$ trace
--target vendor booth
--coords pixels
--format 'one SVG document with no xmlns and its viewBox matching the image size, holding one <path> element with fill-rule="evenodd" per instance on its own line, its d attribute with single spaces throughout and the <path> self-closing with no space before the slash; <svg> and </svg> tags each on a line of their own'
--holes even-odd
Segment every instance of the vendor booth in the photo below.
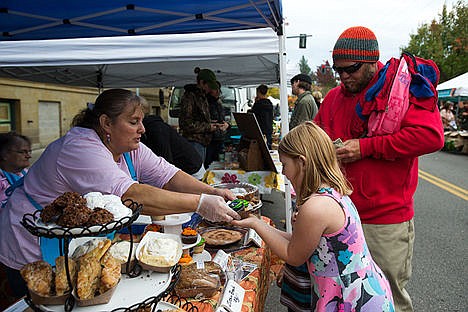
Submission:
<svg viewBox="0 0 468 312">
<path fill-rule="evenodd" d="M 445 131 L 445 143 L 444 150 L 454 152 L 460 152 L 464 154 L 468 154 L 468 77 L 468 73 L 464 73 L 437 86 L 439 102 L 444 102 L 449 101 L 455 104 L 454 105 L 453 113 L 455 116 L 455 122 L 457 127 L 454 131 Z"/>
<path fill-rule="evenodd" d="M 458 101 L 459 98 L 468 99 L 468 72 L 442 83 L 437 86 L 438 95 L 439 99 L 444 100 Z"/>
<path fill-rule="evenodd" d="M 281 84 L 281 97 L 282 129 L 288 129 L 284 37 L 280 0 L 247 1 L 243 0 L 162 2 L 145 0 L 130 3 L 123 1 L 99 2 L 86 0 L 77 2 L 58 1 L 6 0 L 0 4 L 0 77 L 97 88 L 130 87 L 148 87 L 189 83 L 194 80 L 193 67 L 211 68 L 223 85 Z M 65 279 L 71 291 L 61 295 L 37 294 L 32 288 L 26 301 L 35 311 L 92 311 L 101 310 L 150 311 L 181 308 L 185 311 L 213 311 L 222 307 L 231 312 L 250 311 L 262 311 L 269 283 L 270 251 L 255 233 L 218 224 L 206 224 L 196 220 L 196 215 L 185 216 L 175 215 L 164 220 L 148 220 L 140 217 L 141 206 L 132 202 L 128 215 L 101 226 L 70 228 L 44 224 L 38 213 L 25 216 L 21 224 L 34 236 L 63 239 L 65 263 Z M 68 259 L 86 243 L 78 239 L 99 236 L 113 231 L 120 231 L 115 241 L 98 244 L 103 251 L 120 242 L 129 241 L 128 260 L 117 283 L 101 293 L 86 299 L 79 294 L 80 288 L 73 286 Z M 177 263 L 160 263 L 145 260 L 143 250 L 151 236 L 158 240 L 175 239 Z M 197 278 L 187 279 L 183 267 L 191 262 L 205 273 L 214 261 L 222 269 L 215 274 L 209 272 L 211 284 L 198 288 L 191 284 Z M 237 194 L 244 199 L 260 191 L 250 185 L 242 191 L 237 187 Z M 289 184 L 285 180 L 286 208 L 289 213 Z M 212 240 L 215 230 L 225 241 Z M 256 201 L 247 201 L 244 208 L 255 206 Z M 102 259 L 101 251 L 99 256 L 88 249 L 92 257 Z M 187 236 L 195 236 L 195 241 L 184 241 Z M 223 233 L 229 233 L 232 240 L 226 239 Z M 196 249 L 206 242 L 205 250 Z M 136 259 L 131 257 L 136 248 Z M 189 281 L 190 287 L 181 287 Z M 268 218 L 262 217 L 265 222 L 271 222 Z"/>
</svg>

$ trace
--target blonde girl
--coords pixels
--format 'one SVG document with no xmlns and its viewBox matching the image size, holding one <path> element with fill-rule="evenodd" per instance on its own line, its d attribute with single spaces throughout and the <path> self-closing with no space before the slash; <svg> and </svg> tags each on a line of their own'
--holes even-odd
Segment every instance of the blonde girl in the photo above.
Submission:
<svg viewBox="0 0 468 312">
<path fill-rule="evenodd" d="M 391 291 L 387 280 L 382 272 L 372 259 L 367 247 L 358 214 L 354 205 L 348 196 L 352 192 L 349 184 L 341 172 L 332 141 L 324 131 L 312 122 L 304 122 L 289 132 L 281 141 L 279 147 L 280 159 L 283 165 L 283 173 L 291 182 L 297 194 L 297 210 L 293 218 L 293 229 L 291 234 L 278 230 L 253 216 L 243 220 L 232 222 L 236 225 L 253 228 L 273 251 L 290 266 L 300 266 L 306 264 L 312 283 L 309 306 L 297 305 L 294 301 L 294 288 L 289 289 L 289 300 L 281 300 L 291 311 L 394 311 Z"/>
</svg>

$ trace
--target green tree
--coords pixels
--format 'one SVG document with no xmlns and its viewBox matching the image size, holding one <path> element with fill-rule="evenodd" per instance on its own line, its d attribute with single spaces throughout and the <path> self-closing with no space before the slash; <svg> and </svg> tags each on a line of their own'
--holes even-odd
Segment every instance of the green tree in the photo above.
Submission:
<svg viewBox="0 0 468 312">
<path fill-rule="evenodd" d="M 311 71 L 311 69 L 306 58 L 303 55 L 302 58 L 300 60 L 298 66 L 299 64 L 300 73 L 308 75 L 310 75 Z"/>
<path fill-rule="evenodd" d="M 468 71 L 468 5 L 462 0 L 460 0 L 453 6 L 452 11 L 448 12 L 445 3 L 442 10 L 438 17 L 438 20 L 434 19 L 429 23 L 425 23 L 418 28 L 416 34 L 411 34 L 408 46 L 402 48 L 402 51 L 407 51 L 421 57 L 434 60 L 438 66 L 441 74 L 441 82 L 445 81 Z"/>
</svg>

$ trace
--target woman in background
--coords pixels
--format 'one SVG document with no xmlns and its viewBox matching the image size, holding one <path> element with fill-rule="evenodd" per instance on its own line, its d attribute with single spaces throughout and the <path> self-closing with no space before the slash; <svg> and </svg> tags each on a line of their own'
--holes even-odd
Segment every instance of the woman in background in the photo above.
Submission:
<svg viewBox="0 0 468 312">
<path fill-rule="evenodd" d="M 6 204 L 7 196 L 4 192 L 19 179 L 26 174 L 27 169 L 30 165 L 31 151 L 31 143 L 28 137 L 12 132 L 0 133 L 0 203 L 3 208 Z"/>
</svg>

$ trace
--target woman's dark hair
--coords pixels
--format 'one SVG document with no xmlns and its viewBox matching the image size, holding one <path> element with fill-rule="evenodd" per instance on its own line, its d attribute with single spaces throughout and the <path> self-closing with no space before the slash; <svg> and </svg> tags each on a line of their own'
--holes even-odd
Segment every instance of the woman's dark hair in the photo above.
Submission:
<svg viewBox="0 0 468 312">
<path fill-rule="evenodd" d="M 27 143 L 30 147 L 31 146 L 31 142 L 29 138 L 23 135 L 17 134 L 18 133 L 11 131 L 13 132 L 4 133 L 0 133 L 0 157 L 3 158 L 6 152 L 11 149 L 15 147 L 19 142 L 19 141 L 23 141 Z"/>
<path fill-rule="evenodd" d="M 104 114 L 108 116 L 114 122 L 118 116 L 122 114 L 129 105 L 133 105 L 134 109 L 135 109 L 145 103 L 145 100 L 131 91 L 123 89 L 110 89 L 101 93 L 96 99 L 95 103 L 90 105 L 74 117 L 71 126 L 75 126 L 94 129 L 98 134 L 102 132 L 99 120 L 100 116 Z"/>
<path fill-rule="evenodd" d="M 262 84 L 260 85 L 255 89 L 260 93 L 260 94 L 265 95 L 268 93 L 268 86 L 267 86 L 263 84 Z"/>
</svg>

